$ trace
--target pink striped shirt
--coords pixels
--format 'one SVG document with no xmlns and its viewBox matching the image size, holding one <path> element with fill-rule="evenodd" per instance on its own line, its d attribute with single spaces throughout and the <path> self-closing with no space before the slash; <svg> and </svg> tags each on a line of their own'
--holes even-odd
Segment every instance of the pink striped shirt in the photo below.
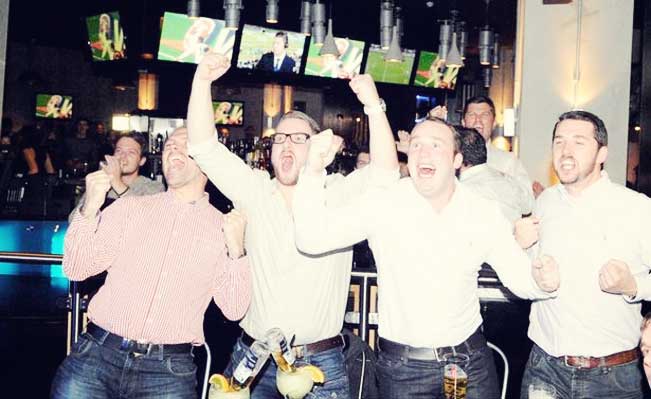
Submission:
<svg viewBox="0 0 651 399">
<path fill-rule="evenodd" d="M 88 314 L 93 323 L 111 332 L 140 342 L 162 344 L 188 343 L 199 344 L 204 343 L 203 326 L 204 313 L 212 297 L 227 318 L 234 320 L 241 318 L 248 308 L 251 298 L 251 275 L 247 257 L 234 261 L 228 257 L 222 230 L 223 215 L 209 204 L 207 195 L 194 203 L 182 203 L 171 191 L 153 195 L 122 198 L 107 208 L 94 220 L 87 220 L 76 211 L 66 236 L 63 263 L 64 272 L 72 280 L 82 280 L 105 271 L 109 272 L 105 283 L 90 302 Z"/>
</svg>

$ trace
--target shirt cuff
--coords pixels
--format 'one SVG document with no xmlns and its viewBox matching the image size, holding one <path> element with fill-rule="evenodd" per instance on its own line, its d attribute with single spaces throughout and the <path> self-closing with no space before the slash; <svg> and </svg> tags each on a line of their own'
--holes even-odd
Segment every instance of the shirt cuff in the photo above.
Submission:
<svg viewBox="0 0 651 399">
<path fill-rule="evenodd" d="M 199 155 L 204 155 L 216 150 L 220 143 L 215 133 L 211 138 L 203 141 L 199 143 L 192 143 L 188 142 L 188 155 L 192 157 Z"/>
<path fill-rule="evenodd" d="M 635 296 L 626 295 L 622 295 L 626 302 L 631 303 L 636 303 L 651 297 L 651 276 L 647 273 L 643 274 L 638 274 L 634 276 L 636 282 L 637 288 L 637 292 Z"/>
</svg>

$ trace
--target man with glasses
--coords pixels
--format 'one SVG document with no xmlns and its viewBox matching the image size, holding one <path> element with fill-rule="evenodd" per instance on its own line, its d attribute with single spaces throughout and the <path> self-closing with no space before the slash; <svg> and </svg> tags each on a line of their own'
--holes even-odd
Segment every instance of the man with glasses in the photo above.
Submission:
<svg viewBox="0 0 651 399">
<path fill-rule="evenodd" d="M 528 210 L 528 214 L 533 207 L 534 200 L 532 184 L 528 174 L 520 160 L 512 153 L 504 151 L 492 145 L 491 140 L 492 133 L 495 125 L 495 107 L 493 102 L 489 97 L 483 96 L 478 96 L 468 99 L 464 107 L 462 123 L 464 127 L 476 129 L 482 136 L 486 142 L 487 148 L 487 165 L 505 174 L 513 177 L 529 193 Z"/>
<path fill-rule="evenodd" d="M 342 352 L 343 341 L 340 335 L 348 295 L 352 258 L 352 246 L 320 256 L 309 256 L 295 249 L 294 226 L 291 210 L 296 182 L 307 158 L 308 144 L 320 129 L 314 120 L 302 112 L 291 111 L 281 118 L 272 137 L 271 162 L 275 176 L 272 180 L 267 172 L 250 168 L 217 140 L 211 106 L 211 84 L 228 70 L 231 62 L 224 56 L 209 53 L 198 66 L 194 77 L 188 111 L 188 124 L 191 154 L 218 189 L 247 214 L 246 249 L 252 265 L 254 294 L 248 311 L 240 324 L 244 331 L 236 343 L 226 374 L 230 373 L 254 340 L 263 339 L 267 330 L 279 327 L 292 342 L 299 362 L 305 361 L 320 367 L 327 375 L 325 385 L 314 387 L 311 398 L 349 398 L 348 380 Z M 351 79 L 350 85 L 369 115 L 372 164 L 347 176 L 335 175 L 326 177 L 326 196 L 329 202 L 342 205 L 361 194 L 369 185 L 398 179 L 398 167 L 393 136 L 374 83 L 368 74 Z M 252 388 L 251 398 L 281 398 L 275 386 L 276 365 L 270 363 L 257 379 Z M 342 144 L 340 140 L 333 140 L 335 148 Z"/>
</svg>

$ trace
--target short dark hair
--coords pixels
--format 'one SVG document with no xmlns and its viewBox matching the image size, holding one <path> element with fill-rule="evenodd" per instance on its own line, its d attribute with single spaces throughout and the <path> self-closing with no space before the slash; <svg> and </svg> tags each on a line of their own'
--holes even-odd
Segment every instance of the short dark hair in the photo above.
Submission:
<svg viewBox="0 0 651 399">
<path fill-rule="evenodd" d="M 310 134 L 314 134 L 318 133 L 322 130 L 319 125 L 313 118 L 306 114 L 300 111 L 295 110 L 291 110 L 283 115 L 278 122 L 279 123 L 286 119 L 298 119 L 303 121 L 307 123 L 312 131 L 311 130 Z"/>
<path fill-rule="evenodd" d="M 454 147 L 454 152 L 455 154 L 460 152 L 461 146 L 460 136 L 455 126 L 451 124 L 445 120 L 437 117 L 432 116 L 428 114 L 424 121 L 429 121 L 442 124 L 446 126 L 451 131 L 453 135 Z"/>
<path fill-rule="evenodd" d="M 284 42 L 284 47 L 287 48 L 288 48 L 289 43 L 288 42 L 288 35 L 287 33 L 283 31 L 280 31 L 275 34 L 275 37 L 282 37 Z"/>
<path fill-rule="evenodd" d="M 651 312 L 648 312 L 644 317 L 640 328 L 642 332 L 647 326 L 651 325 Z"/>
<path fill-rule="evenodd" d="M 478 96 L 474 96 L 467 100 L 464 106 L 462 116 L 463 117 L 466 115 L 469 105 L 474 104 L 484 104 L 482 103 L 488 104 L 494 117 L 496 116 L 495 106 L 491 98 L 487 96 L 480 95 Z"/>
<path fill-rule="evenodd" d="M 569 120 L 585 121 L 592 124 L 594 129 L 594 137 L 598 144 L 598 148 L 608 145 L 608 134 L 604 122 L 599 117 L 592 113 L 587 111 L 575 110 L 577 111 L 572 111 L 566 112 L 559 116 L 558 120 L 554 126 L 552 140 L 554 139 L 557 128 L 562 121 Z"/>
<path fill-rule="evenodd" d="M 118 135 L 115 139 L 113 144 L 114 150 L 119 141 L 124 138 L 131 138 L 139 144 L 140 148 L 141 157 L 146 156 L 147 150 L 147 141 L 144 135 L 138 132 L 133 131 Z"/>
<path fill-rule="evenodd" d="M 461 151 L 463 158 L 463 165 L 469 167 L 484 164 L 487 162 L 487 151 L 485 139 L 483 137 L 475 128 L 468 128 L 460 126 L 456 126 L 456 128 L 459 133 L 461 140 Z"/>
</svg>

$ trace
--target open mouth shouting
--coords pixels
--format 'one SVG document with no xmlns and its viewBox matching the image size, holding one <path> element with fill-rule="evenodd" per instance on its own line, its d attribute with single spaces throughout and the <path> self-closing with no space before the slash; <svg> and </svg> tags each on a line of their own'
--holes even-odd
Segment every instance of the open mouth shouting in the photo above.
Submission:
<svg viewBox="0 0 651 399">
<path fill-rule="evenodd" d="M 435 175 L 436 169 L 433 164 L 426 163 L 422 163 L 418 165 L 418 170 L 417 168 L 418 176 L 421 178 L 431 178 Z"/>
</svg>

